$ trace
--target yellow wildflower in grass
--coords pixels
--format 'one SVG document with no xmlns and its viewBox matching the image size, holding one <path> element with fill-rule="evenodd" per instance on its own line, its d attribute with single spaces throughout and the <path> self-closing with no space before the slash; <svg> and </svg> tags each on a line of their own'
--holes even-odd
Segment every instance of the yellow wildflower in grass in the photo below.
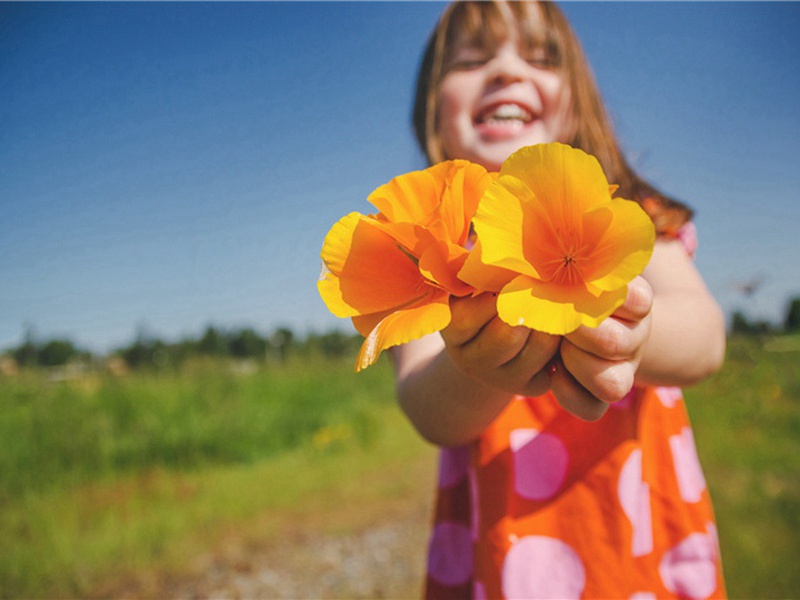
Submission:
<svg viewBox="0 0 800 600">
<path fill-rule="evenodd" d="M 336 223 L 325 238 L 321 254 L 324 266 L 318 284 L 319 292 L 331 312 L 340 317 L 349 317 L 365 339 L 356 361 L 356 371 L 374 363 L 384 349 L 416 339 L 443 329 L 450 323 L 449 296 L 466 296 L 475 290 L 456 277 L 469 253 L 465 246 L 468 240 L 471 221 L 481 197 L 493 178 L 484 168 L 466 161 L 448 161 L 424 170 L 402 175 L 375 190 L 368 199 L 380 212 L 375 215 L 349 214 Z"/>
<path fill-rule="evenodd" d="M 478 239 L 474 250 L 459 273 L 460 278 L 480 291 L 499 291 L 497 303 L 498 316 L 509 325 L 522 325 L 551 334 L 564 335 L 583 325 L 595 327 L 625 301 L 628 283 L 643 270 L 649 261 L 655 240 L 654 226 L 644 210 L 635 202 L 611 197 L 617 186 L 610 186 L 597 160 L 592 156 L 563 144 L 554 143 L 527 147 L 512 154 L 502 166 L 499 177 L 486 191 L 473 220 Z"/>
</svg>

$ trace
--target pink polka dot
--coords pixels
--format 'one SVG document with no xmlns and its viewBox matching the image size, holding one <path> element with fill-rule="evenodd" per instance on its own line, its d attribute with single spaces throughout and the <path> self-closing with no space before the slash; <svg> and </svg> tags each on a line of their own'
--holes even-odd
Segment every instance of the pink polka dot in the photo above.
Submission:
<svg viewBox="0 0 800 600">
<path fill-rule="evenodd" d="M 697 454 L 692 432 L 689 427 L 684 427 L 681 434 L 669 437 L 669 442 L 681 498 L 687 502 L 698 502 L 701 498 L 703 492 L 706 488 L 706 482 L 704 478 Z"/>
<path fill-rule="evenodd" d="M 542 500 L 550 498 L 558 492 L 566 479 L 569 461 L 569 457 L 566 447 L 558 437 L 547 433 L 540 433 L 534 429 L 517 429 L 510 433 L 510 446 L 513 452 L 514 483 L 517 493 L 523 497 L 535 500 Z"/>
<path fill-rule="evenodd" d="M 663 406 L 667 408 L 674 408 L 683 398 L 682 390 L 677 387 L 657 387 L 655 390 L 656 394 Z"/>
<path fill-rule="evenodd" d="M 628 410 L 633 406 L 636 395 L 636 389 L 632 388 L 630 392 L 624 397 L 620 400 L 609 405 L 613 409 L 624 410 Z"/>
<path fill-rule="evenodd" d="M 439 472 L 439 487 L 446 488 L 454 485 L 461 481 L 466 475 L 470 460 L 470 449 L 467 445 L 453 448 L 444 448 L 440 451 Z"/>
<path fill-rule="evenodd" d="M 473 600 L 489 600 L 484 586 L 482 582 L 475 580 L 473 587 Z"/>
<path fill-rule="evenodd" d="M 464 526 L 450 522 L 441 522 L 434 527 L 429 549 L 428 564 L 428 573 L 432 579 L 443 585 L 454 586 L 466 583 L 469 579 L 473 570 L 473 564 L 472 543 L 469 529 Z"/>
<path fill-rule="evenodd" d="M 474 469 L 470 468 L 468 470 L 468 484 L 470 507 L 470 530 L 472 539 L 477 540 L 479 536 L 480 517 L 478 484 L 476 474 Z"/>
<path fill-rule="evenodd" d="M 642 450 L 634 449 L 621 469 L 618 484 L 618 495 L 623 511 L 630 521 L 633 529 L 631 553 L 634 557 L 643 556 L 653 551 L 653 536 L 649 486 L 642 479 Z"/>
<path fill-rule="evenodd" d="M 717 557 L 716 542 L 712 534 L 695 533 L 690 535 L 665 554 L 659 566 L 659 572 L 666 588 L 673 594 L 698 600 L 709 597 L 717 588 Z"/>
<path fill-rule="evenodd" d="M 522 538 L 512 546 L 505 558 L 502 569 L 502 591 L 505 598 L 548 599 L 556 598 L 566 600 L 580 597 L 584 589 L 586 576 L 582 561 L 573 548 L 558 539 L 541 536 L 530 536 Z"/>
<path fill-rule="evenodd" d="M 652 592 L 637 592 L 629 596 L 629 600 L 657 600 L 657 595 Z"/>
<path fill-rule="evenodd" d="M 708 533 L 714 541 L 717 554 L 718 557 L 720 550 L 719 547 L 719 542 L 718 533 L 716 525 L 712 522 L 708 522 L 706 525 L 706 529 Z"/>
</svg>

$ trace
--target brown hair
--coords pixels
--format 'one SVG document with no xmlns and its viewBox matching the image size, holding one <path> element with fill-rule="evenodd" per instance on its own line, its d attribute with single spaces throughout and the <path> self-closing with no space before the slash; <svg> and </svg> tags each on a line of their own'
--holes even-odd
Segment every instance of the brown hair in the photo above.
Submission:
<svg viewBox="0 0 800 600">
<path fill-rule="evenodd" d="M 439 90 L 450 54 L 460 43 L 470 43 L 483 47 L 494 48 L 507 38 L 509 26 L 515 27 L 522 43 L 544 49 L 549 63 L 563 74 L 569 94 L 571 130 L 568 143 L 597 157 L 609 181 L 620 186 L 618 195 L 638 201 L 651 216 L 659 233 L 672 234 L 692 217 L 693 211 L 678 201 L 665 196 L 636 174 L 623 155 L 590 68 L 579 43 L 564 15 L 553 2 L 491 2 L 455 1 L 445 10 L 427 45 L 419 70 L 413 116 L 413 123 L 418 143 L 431 164 L 450 158 L 444 155 L 438 121 Z M 514 24 L 509 23 L 509 10 Z"/>
</svg>

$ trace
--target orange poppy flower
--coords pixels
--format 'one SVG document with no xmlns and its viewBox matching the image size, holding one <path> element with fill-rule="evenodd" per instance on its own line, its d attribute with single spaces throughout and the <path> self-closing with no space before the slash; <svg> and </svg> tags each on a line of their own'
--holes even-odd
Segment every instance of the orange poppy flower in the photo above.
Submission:
<svg viewBox="0 0 800 600">
<path fill-rule="evenodd" d="M 367 199 L 381 212 L 371 216 L 351 213 L 336 223 L 325 238 L 321 254 L 324 266 L 318 284 L 319 291 L 328 308 L 339 317 L 351 317 L 356 328 L 366 338 L 356 362 L 356 371 L 375 363 L 382 350 L 443 329 L 450 321 L 449 296 L 470 294 L 474 289 L 457 278 L 457 274 L 469 254 L 467 248 L 471 220 L 481 197 L 493 178 L 484 168 L 466 161 L 449 161 L 424 170 L 399 176 L 374 191 Z"/>
<path fill-rule="evenodd" d="M 459 277 L 480 291 L 499 291 L 497 305 L 499 318 L 511 325 L 522 325 L 556 335 L 565 335 L 584 325 L 595 327 L 623 303 L 627 295 L 627 283 L 640 273 L 649 261 L 655 240 L 655 232 L 651 220 L 636 202 L 611 197 L 617 186 L 610 186 L 597 160 L 592 156 L 563 144 L 552 143 L 526 147 L 511 155 L 502 167 L 498 178 L 487 190 L 473 220 L 478 239 L 477 247 L 460 272 Z"/>
</svg>

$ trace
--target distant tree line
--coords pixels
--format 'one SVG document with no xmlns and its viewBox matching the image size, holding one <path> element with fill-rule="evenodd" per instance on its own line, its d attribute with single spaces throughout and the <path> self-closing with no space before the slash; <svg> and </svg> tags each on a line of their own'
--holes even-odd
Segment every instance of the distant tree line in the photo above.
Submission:
<svg viewBox="0 0 800 600">
<path fill-rule="evenodd" d="M 200 336 L 186 338 L 176 342 L 168 342 L 143 331 L 139 332 L 132 343 L 114 350 L 106 357 L 99 357 L 63 338 L 40 340 L 29 327 L 20 345 L 0 353 L 0 357 L 9 357 L 20 367 L 55 367 L 77 362 L 89 363 L 101 358 L 118 357 L 129 367 L 134 369 L 154 367 L 178 366 L 193 357 L 206 357 L 285 362 L 291 355 L 336 358 L 355 355 L 363 340 L 360 335 L 334 330 L 319 334 L 311 333 L 299 338 L 290 328 L 280 327 L 265 335 L 250 326 L 231 330 L 209 325 Z M 733 312 L 730 329 L 733 335 L 757 335 L 781 333 L 800 333 L 800 296 L 789 300 L 783 324 L 777 325 L 763 320 L 751 321 L 740 311 Z"/>
<path fill-rule="evenodd" d="M 730 329 L 732 334 L 747 335 L 753 335 L 776 334 L 784 333 L 788 334 L 795 333 L 800 333 L 800 297 L 795 297 L 788 302 L 784 319 L 783 324 L 775 324 L 766 320 L 750 320 L 742 311 L 735 311 L 732 316 Z"/>
<path fill-rule="evenodd" d="M 103 357 L 98 356 L 66 339 L 41 340 L 28 328 L 21 344 L 0 353 L 0 355 L 12 358 L 19 367 L 55 367 L 77 362 L 93 362 L 103 359 L 115 357 L 124 361 L 126 366 L 135 369 L 153 367 L 177 366 L 194 357 L 205 357 L 284 362 L 292 355 L 306 356 L 315 355 L 333 358 L 349 355 L 354 356 L 363 340 L 359 334 L 350 334 L 335 330 L 322 333 L 310 333 L 300 338 L 290 328 L 280 327 L 265 335 L 250 326 L 231 330 L 209 325 L 200 336 L 181 339 L 176 342 L 169 342 L 143 331 L 139 332 L 130 344 L 115 349 Z"/>
</svg>

